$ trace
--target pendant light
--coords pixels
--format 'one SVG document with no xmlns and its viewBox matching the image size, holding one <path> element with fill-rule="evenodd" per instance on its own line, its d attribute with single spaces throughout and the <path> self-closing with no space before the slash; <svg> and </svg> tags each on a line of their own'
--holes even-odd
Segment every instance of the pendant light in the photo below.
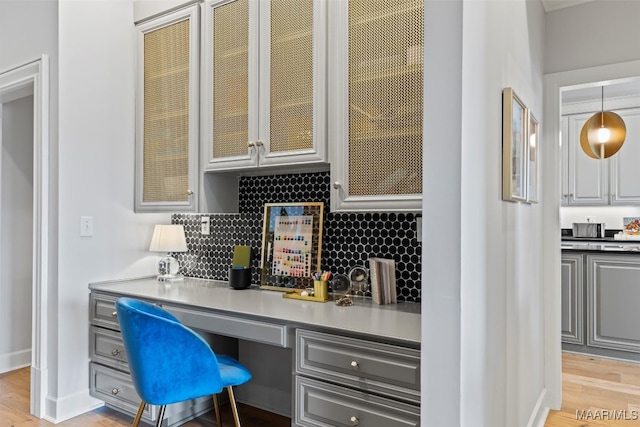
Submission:
<svg viewBox="0 0 640 427">
<path fill-rule="evenodd" d="M 624 121 L 618 114 L 608 111 L 604 111 L 604 86 L 602 86 L 601 103 L 601 112 L 596 113 L 585 122 L 580 134 L 580 144 L 583 151 L 589 156 L 595 159 L 607 158 L 618 152 L 624 143 L 626 135 L 626 127 Z"/>
</svg>

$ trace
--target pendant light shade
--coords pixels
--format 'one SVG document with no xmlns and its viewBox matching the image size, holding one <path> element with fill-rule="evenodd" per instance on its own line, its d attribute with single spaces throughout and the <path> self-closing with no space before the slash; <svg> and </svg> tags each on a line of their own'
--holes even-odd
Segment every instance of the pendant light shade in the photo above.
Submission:
<svg viewBox="0 0 640 427">
<path fill-rule="evenodd" d="M 590 157 L 597 159 L 610 157 L 619 151 L 625 141 L 626 135 L 626 127 L 622 118 L 617 113 L 603 110 L 603 93 L 604 89 L 602 86 L 602 111 L 596 113 L 585 122 L 580 134 L 580 144 L 583 151 Z"/>
</svg>

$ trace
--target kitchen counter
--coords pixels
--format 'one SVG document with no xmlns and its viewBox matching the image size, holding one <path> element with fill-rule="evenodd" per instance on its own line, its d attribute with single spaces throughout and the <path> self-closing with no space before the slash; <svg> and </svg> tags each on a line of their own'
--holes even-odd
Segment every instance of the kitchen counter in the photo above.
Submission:
<svg viewBox="0 0 640 427">
<path fill-rule="evenodd" d="M 155 277 L 93 283 L 89 284 L 89 290 L 118 297 L 125 296 L 179 305 L 188 308 L 244 316 L 248 318 L 262 319 L 277 323 L 332 329 L 366 335 L 380 339 L 401 342 L 411 345 L 419 345 L 421 340 L 421 305 L 416 303 L 403 303 L 384 305 L 377 305 L 368 298 L 353 298 L 354 305 L 346 307 L 338 306 L 332 301 L 322 303 L 283 298 L 282 293 L 278 291 L 261 290 L 256 286 L 242 290 L 231 289 L 225 281 L 186 278 L 182 281 L 168 283 L 158 282 Z"/>
<path fill-rule="evenodd" d="M 586 239 L 578 240 L 575 239 L 569 240 L 562 239 L 561 246 L 561 251 L 567 251 L 600 252 L 604 252 L 608 253 L 612 252 L 619 253 L 640 253 L 640 241 L 608 240 L 601 239 L 584 241 Z"/>
</svg>

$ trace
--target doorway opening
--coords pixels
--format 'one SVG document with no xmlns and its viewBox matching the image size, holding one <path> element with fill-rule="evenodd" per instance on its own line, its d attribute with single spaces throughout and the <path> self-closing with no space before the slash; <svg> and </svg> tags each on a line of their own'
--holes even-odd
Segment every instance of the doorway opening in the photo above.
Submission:
<svg viewBox="0 0 640 427">
<path fill-rule="evenodd" d="M 15 303 L 28 306 L 30 329 L 24 333 L 31 337 L 30 353 L 19 337 L 11 340 L 18 350 L 10 363 L 21 365 L 30 362 L 31 370 L 30 395 L 30 413 L 42 419 L 44 415 L 44 405 L 47 392 L 47 341 L 49 246 L 49 91 L 49 56 L 44 55 L 34 60 L 0 73 L 0 146 L 2 150 L 0 157 L 0 251 L 0 280 L 10 282 L 0 284 L 0 290 L 16 296 Z M 17 330 L 23 332 L 21 326 L 12 323 L 18 320 L 18 314 L 13 313 L 8 326 L 12 334 Z"/>
</svg>

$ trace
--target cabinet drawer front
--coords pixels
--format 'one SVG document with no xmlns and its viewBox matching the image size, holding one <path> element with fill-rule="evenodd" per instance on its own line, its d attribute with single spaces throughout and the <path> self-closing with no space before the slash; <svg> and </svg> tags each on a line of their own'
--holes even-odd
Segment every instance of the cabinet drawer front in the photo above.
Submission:
<svg viewBox="0 0 640 427">
<path fill-rule="evenodd" d="M 418 403 L 420 399 L 420 354 L 419 350 L 368 341 L 297 329 L 296 334 L 296 372 L 302 374 L 324 379 L 356 388 L 366 387 L 367 390 Z"/>
<path fill-rule="evenodd" d="M 169 311 L 184 324 L 201 330 L 226 336 L 254 341 L 281 347 L 288 347 L 287 325 L 271 323 L 229 315 L 221 315 L 175 307 L 167 306 L 163 307 Z"/>
<path fill-rule="evenodd" d="M 128 371 L 128 364 L 125 350 L 121 335 L 119 332 L 109 330 L 102 328 L 91 326 L 90 331 L 90 356 L 91 360 L 99 362 L 118 369 Z"/>
<path fill-rule="evenodd" d="M 90 393 L 92 396 L 105 401 L 106 404 L 127 413 L 134 415 L 137 411 L 141 401 L 132 383 L 129 375 L 94 363 L 90 363 Z M 156 418 L 157 407 L 152 405 L 147 405 L 143 414 L 143 418 L 153 422 Z"/>
<path fill-rule="evenodd" d="M 102 326 L 111 329 L 119 331 L 120 327 L 117 319 L 117 315 L 115 307 L 116 297 L 101 295 L 97 295 L 94 293 L 90 293 L 90 322 L 95 325 Z"/>
<path fill-rule="evenodd" d="M 407 427 L 420 425 L 420 414 L 419 407 L 379 397 L 302 377 L 296 376 L 296 396 L 295 419 L 296 425 L 305 426 L 340 427 L 349 427 L 355 425 L 362 427 Z"/>
</svg>

